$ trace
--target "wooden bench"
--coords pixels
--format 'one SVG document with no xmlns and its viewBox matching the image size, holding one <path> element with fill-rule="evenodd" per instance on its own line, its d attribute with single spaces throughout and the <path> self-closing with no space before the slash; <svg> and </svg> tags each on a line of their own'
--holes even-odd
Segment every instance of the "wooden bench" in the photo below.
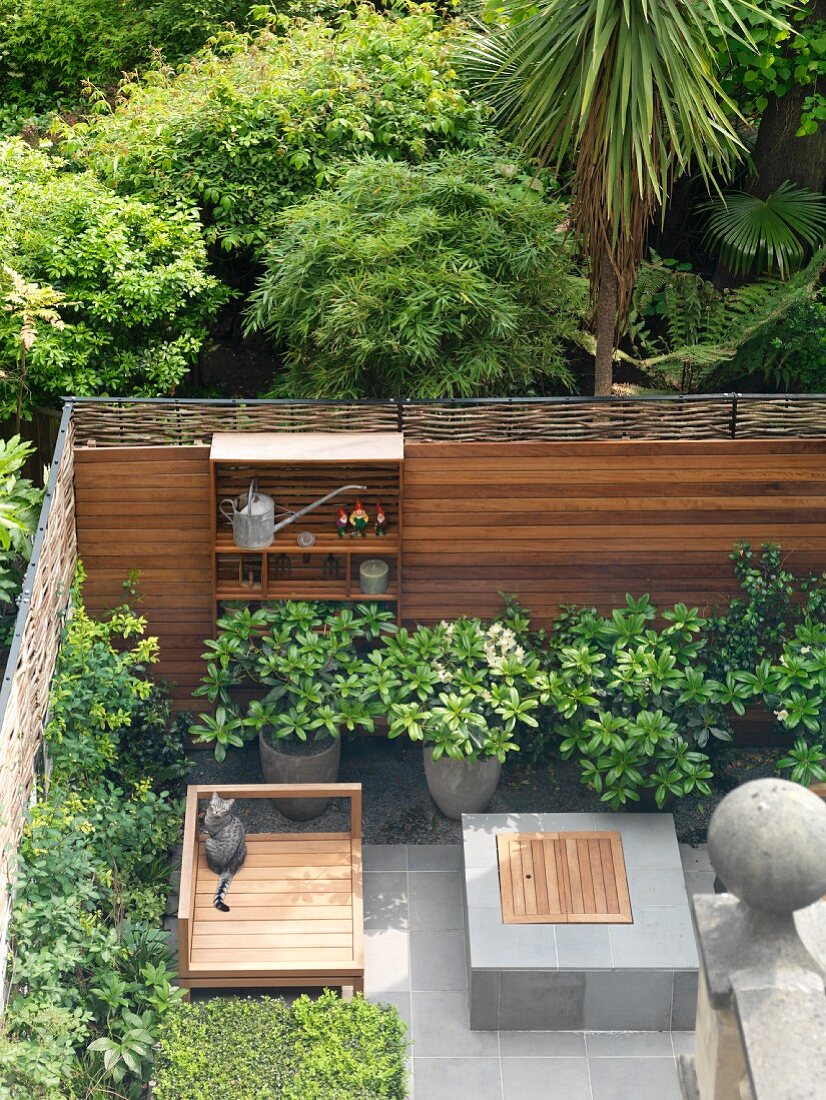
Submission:
<svg viewBox="0 0 826 1100">
<path fill-rule="evenodd" d="M 363 989 L 363 924 L 360 784 L 328 784 L 294 785 L 254 784 L 246 785 L 188 786 L 187 793 L 178 917 L 180 986 L 186 988 L 280 987 L 340 987 L 345 997 Z M 223 914 L 212 905 L 218 877 L 206 866 L 205 837 L 198 825 L 199 800 L 208 800 L 214 791 L 226 799 L 327 797 L 351 800 L 350 832 L 247 834 L 247 859 L 233 880 L 226 899 L 231 911 Z"/>
</svg>

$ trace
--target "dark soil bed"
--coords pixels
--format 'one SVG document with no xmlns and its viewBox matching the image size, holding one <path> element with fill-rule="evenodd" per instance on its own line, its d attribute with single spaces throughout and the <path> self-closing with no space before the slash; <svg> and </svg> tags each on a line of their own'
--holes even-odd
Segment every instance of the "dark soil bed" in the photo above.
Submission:
<svg viewBox="0 0 826 1100">
<path fill-rule="evenodd" d="M 425 782 L 421 748 L 370 738 L 343 744 L 340 781 L 363 783 L 363 835 L 366 843 L 458 843 L 461 838 L 460 824 L 446 819 L 433 804 Z M 502 780 L 488 812 L 600 812 L 609 807 L 580 783 L 577 765 L 557 760 L 550 766 L 529 766 L 512 757 L 503 770 Z M 713 762 L 716 773 L 711 797 L 690 796 L 677 802 L 673 809 L 679 840 L 695 845 L 705 842 L 707 825 L 714 808 L 724 794 L 746 780 L 777 774 L 773 763 L 781 753 L 777 750 L 747 750 L 727 747 L 716 753 Z M 189 783 L 256 783 L 263 782 L 256 743 L 230 752 L 223 764 L 217 765 L 211 752 L 191 751 Z M 335 803 L 315 822 L 295 824 L 286 820 L 269 800 L 247 800 L 238 804 L 249 832 L 271 832 L 295 830 L 336 831 L 346 828 L 346 802 Z"/>
</svg>

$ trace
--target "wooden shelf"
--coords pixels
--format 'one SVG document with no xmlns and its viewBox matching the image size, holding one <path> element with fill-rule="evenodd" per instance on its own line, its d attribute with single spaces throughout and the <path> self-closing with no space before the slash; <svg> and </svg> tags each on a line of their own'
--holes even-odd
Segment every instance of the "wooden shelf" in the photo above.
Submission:
<svg viewBox="0 0 826 1100">
<path fill-rule="evenodd" d="M 289 554 L 358 554 L 378 557 L 395 555 L 399 548 L 398 536 L 390 533 L 379 538 L 371 533 L 365 538 L 340 537 L 335 533 L 316 533 L 316 543 L 311 547 L 300 547 L 295 540 L 298 531 L 304 529 L 297 525 L 293 534 L 289 534 L 290 528 L 276 534 L 274 542 L 264 551 L 245 550 L 235 545 L 231 529 L 222 527 L 218 530 L 214 548 L 215 553 L 222 553 L 242 555 L 264 553 L 271 555 L 284 553 Z"/>
<path fill-rule="evenodd" d="M 397 619 L 401 621 L 402 468 L 404 445 L 401 433 L 224 433 L 214 433 L 210 455 L 214 601 L 217 615 L 223 602 L 265 603 L 288 599 L 333 601 L 345 603 L 376 602 L 395 604 Z M 220 502 L 246 492 L 253 477 L 258 479 L 259 491 L 272 497 L 278 507 L 297 512 L 340 486 L 357 485 L 366 487 L 339 495 L 277 533 L 272 544 L 263 550 L 250 550 L 235 546 L 231 527 L 219 511 Z M 390 568 L 388 591 L 371 597 L 360 592 L 359 563 L 368 557 L 385 560 Z M 339 536 L 335 524 L 339 507 L 351 510 L 357 496 L 363 501 L 371 520 L 365 537 Z M 378 538 L 374 532 L 375 509 L 380 501 L 388 516 L 389 534 Z M 296 540 L 301 530 L 311 531 L 316 540 L 312 547 L 300 547 Z M 241 584 L 242 577 L 252 577 L 253 585 Z"/>
</svg>

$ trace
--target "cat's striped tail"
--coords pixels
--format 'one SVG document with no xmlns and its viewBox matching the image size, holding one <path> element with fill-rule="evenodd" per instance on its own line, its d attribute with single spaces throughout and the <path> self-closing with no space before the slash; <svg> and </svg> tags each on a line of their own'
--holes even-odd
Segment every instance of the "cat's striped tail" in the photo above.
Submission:
<svg viewBox="0 0 826 1100">
<path fill-rule="evenodd" d="M 230 885 L 234 877 L 234 873 L 230 871 L 224 871 L 219 878 L 218 884 L 213 901 L 213 906 L 223 912 L 229 912 L 231 908 L 226 905 L 224 901 Z"/>
</svg>

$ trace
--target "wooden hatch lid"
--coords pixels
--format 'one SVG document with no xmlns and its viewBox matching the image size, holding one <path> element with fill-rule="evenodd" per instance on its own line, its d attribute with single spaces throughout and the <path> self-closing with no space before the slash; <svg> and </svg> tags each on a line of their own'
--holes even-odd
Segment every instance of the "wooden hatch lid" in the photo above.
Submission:
<svg viewBox="0 0 826 1100">
<path fill-rule="evenodd" d="M 530 923 L 633 923 L 620 833 L 616 831 L 586 832 L 498 834 L 497 840 L 503 920 L 505 924 Z"/>
</svg>

